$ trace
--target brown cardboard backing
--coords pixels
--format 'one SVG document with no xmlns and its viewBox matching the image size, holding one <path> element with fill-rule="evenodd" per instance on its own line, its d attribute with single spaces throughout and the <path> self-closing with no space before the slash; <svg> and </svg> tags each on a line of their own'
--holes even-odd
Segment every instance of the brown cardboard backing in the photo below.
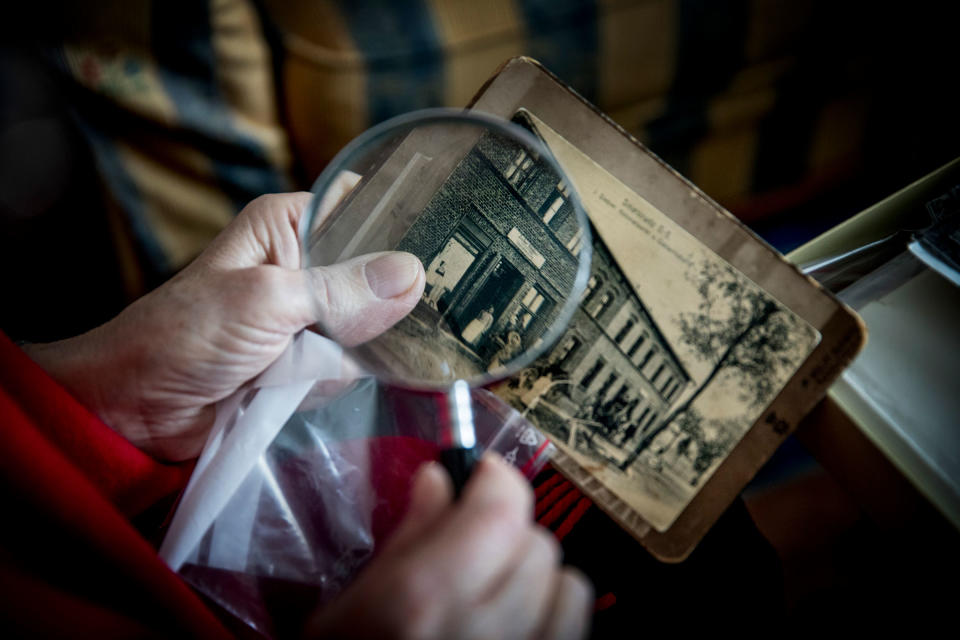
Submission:
<svg viewBox="0 0 960 640">
<path fill-rule="evenodd" d="M 562 452 L 553 459 L 556 467 L 661 561 L 681 562 L 800 421 L 824 395 L 832 382 L 866 342 L 866 329 L 859 317 L 813 280 L 804 275 L 734 217 L 612 121 L 532 59 L 512 58 L 484 85 L 469 107 L 509 119 L 520 108 L 531 112 L 719 255 L 764 289 L 821 333 L 820 343 L 666 532 L 658 533 L 640 515 Z"/>
</svg>

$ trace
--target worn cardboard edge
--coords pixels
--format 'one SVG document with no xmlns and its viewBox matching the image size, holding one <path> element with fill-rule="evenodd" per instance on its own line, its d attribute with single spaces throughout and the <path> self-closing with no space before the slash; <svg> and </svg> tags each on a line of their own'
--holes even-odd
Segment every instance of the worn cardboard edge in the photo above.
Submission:
<svg viewBox="0 0 960 640">
<path fill-rule="evenodd" d="M 790 380 L 749 429 L 670 527 L 663 533 L 655 531 L 635 510 L 614 494 L 568 455 L 558 451 L 554 458 L 554 466 L 608 515 L 630 533 L 656 557 L 663 562 L 679 562 L 686 559 L 706 533 L 782 443 L 796 428 L 801 419 L 823 398 L 829 387 L 866 343 L 866 328 L 859 316 L 813 279 L 805 275 L 770 245 L 611 119 L 532 58 L 518 57 L 506 61 L 482 87 L 469 104 L 474 108 L 506 73 L 528 73 L 521 85 L 529 90 L 539 78 L 547 78 L 580 106 L 586 109 L 653 161 L 726 225 L 731 226 L 741 236 L 757 244 L 765 250 L 768 259 L 776 261 L 780 268 L 792 271 L 797 283 L 815 289 L 820 300 L 834 306 L 833 311 L 824 321 L 810 323 L 821 333 L 821 340 Z M 575 143 L 575 137 L 564 131 L 558 132 Z M 517 97 L 516 108 L 524 107 L 522 99 Z M 528 107 L 538 118 L 542 115 L 538 110 Z M 794 306 L 781 300 L 789 308 L 798 313 Z M 750 273 L 731 262 L 749 277 Z M 674 218 L 670 211 L 665 211 L 666 216 Z M 725 261 L 730 259 L 718 252 Z"/>
</svg>

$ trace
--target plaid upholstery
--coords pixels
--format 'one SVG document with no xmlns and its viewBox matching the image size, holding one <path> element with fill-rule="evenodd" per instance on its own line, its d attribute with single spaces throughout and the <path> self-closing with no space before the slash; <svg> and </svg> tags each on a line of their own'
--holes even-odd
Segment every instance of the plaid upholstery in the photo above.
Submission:
<svg viewBox="0 0 960 640">
<path fill-rule="evenodd" d="M 271 55 L 256 10 L 245 0 L 184 1 L 107 3 L 93 17 L 81 11 L 71 37 L 57 52 L 60 65 L 76 84 L 76 118 L 91 147 L 115 217 L 115 231 L 132 279 L 128 284 L 133 295 L 191 261 L 244 204 L 261 193 L 289 190 L 291 157 L 287 136 L 278 117 Z"/>
<path fill-rule="evenodd" d="M 843 67 L 832 52 L 818 52 L 813 61 L 800 47 L 818 26 L 811 2 L 639 0 L 526 0 L 366 2 L 335 1 L 295 2 L 267 0 L 268 10 L 283 34 L 286 52 L 282 75 L 291 132 L 308 176 L 315 176 L 336 150 L 369 125 L 406 110 L 441 105 L 462 106 L 507 57 L 524 54 L 537 59 L 721 202 L 734 208 L 747 204 L 754 191 L 846 173 L 857 158 L 866 103 L 858 88 L 822 87 L 798 105 L 783 102 L 778 92 L 801 93 L 827 65 Z M 779 166 L 776 160 L 790 155 L 790 166 Z"/>
<path fill-rule="evenodd" d="M 98 37 L 85 37 L 82 30 L 62 47 L 63 64 L 87 98 L 76 111 L 117 211 L 119 234 L 132 239 L 130 255 L 150 278 L 162 278 L 191 259 L 246 201 L 263 192 L 307 186 L 340 147 L 371 124 L 411 109 L 441 105 L 462 106 L 507 57 L 524 54 L 539 60 L 728 208 L 750 221 L 802 203 L 862 170 L 866 149 L 882 150 L 895 107 L 878 119 L 882 105 L 903 104 L 909 95 L 891 101 L 886 79 L 874 73 L 895 58 L 880 51 L 883 34 L 871 37 L 856 7 L 819 0 L 302 0 L 178 0 L 165 2 L 109 3 L 89 29 Z M 264 32 L 277 35 L 272 57 Z M 909 75 L 909 58 L 897 70 Z M 890 13 L 891 25 L 903 18 Z"/>
</svg>

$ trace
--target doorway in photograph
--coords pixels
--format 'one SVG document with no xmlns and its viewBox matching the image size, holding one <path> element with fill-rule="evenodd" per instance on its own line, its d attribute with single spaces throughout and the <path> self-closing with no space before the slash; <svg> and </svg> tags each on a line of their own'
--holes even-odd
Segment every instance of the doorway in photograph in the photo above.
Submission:
<svg viewBox="0 0 960 640">
<path fill-rule="evenodd" d="M 426 271 L 426 280 L 423 298 L 425 303 L 442 314 L 449 306 L 451 294 L 456 290 L 464 275 L 473 264 L 478 253 L 478 248 L 461 234 L 458 233 L 451 237 L 443 248 L 432 260 Z"/>
<path fill-rule="evenodd" d="M 481 357 L 487 357 L 492 350 L 500 346 L 493 343 L 492 329 L 504 312 L 524 282 L 523 276 L 516 267 L 501 258 L 487 275 L 452 313 L 452 319 L 457 327 L 463 327 L 460 338 Z"/>
</svg>

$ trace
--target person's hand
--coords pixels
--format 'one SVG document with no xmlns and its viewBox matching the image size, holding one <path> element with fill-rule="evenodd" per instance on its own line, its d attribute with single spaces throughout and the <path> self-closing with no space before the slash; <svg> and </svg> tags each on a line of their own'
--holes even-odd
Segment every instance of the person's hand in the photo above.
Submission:
<svg viewBox="0 0 960 640">
<path fill-rule="evenodd" d="M 414 482 L 409 510 L 400 526 L 384 548 L 339 597 L 316 613 L 305 629 L 305 637 L 456 639 L 487 638 L 580 638 L 586 636 L 593 597 L 591 586 L 578 571 L 560 565 L 559 546 L 552 534 L 532 521 L 533 494 L 523 476 L 496 456 L 485 456 L 478 464 L 459 501 L 453 502 L 450 479 L 437 463 L 429 463 L 420 470 Z"/>
<path fill-rule="evenodd" d="M 342 343 L 361 343 L 388 328 L 415 307 L 424 287 L 424 268 L 411 253 L 371 254 L 329 267 L 302 270 L 298 227 L 311 197 L 309 192 L 263 196 L 250 203 L 195 261 L 161 287 L 135 302 L 112 321 L 77 338 L 45 345 L 30 345 L 26 351 L 43 367 L 106 422 L 140 448 L 163 460 L 182 460 L 197 456 L 213 421 L 215 404 L 265 369 L 281 354 L 297 331 L 317 321 Z"/>
</svg>

